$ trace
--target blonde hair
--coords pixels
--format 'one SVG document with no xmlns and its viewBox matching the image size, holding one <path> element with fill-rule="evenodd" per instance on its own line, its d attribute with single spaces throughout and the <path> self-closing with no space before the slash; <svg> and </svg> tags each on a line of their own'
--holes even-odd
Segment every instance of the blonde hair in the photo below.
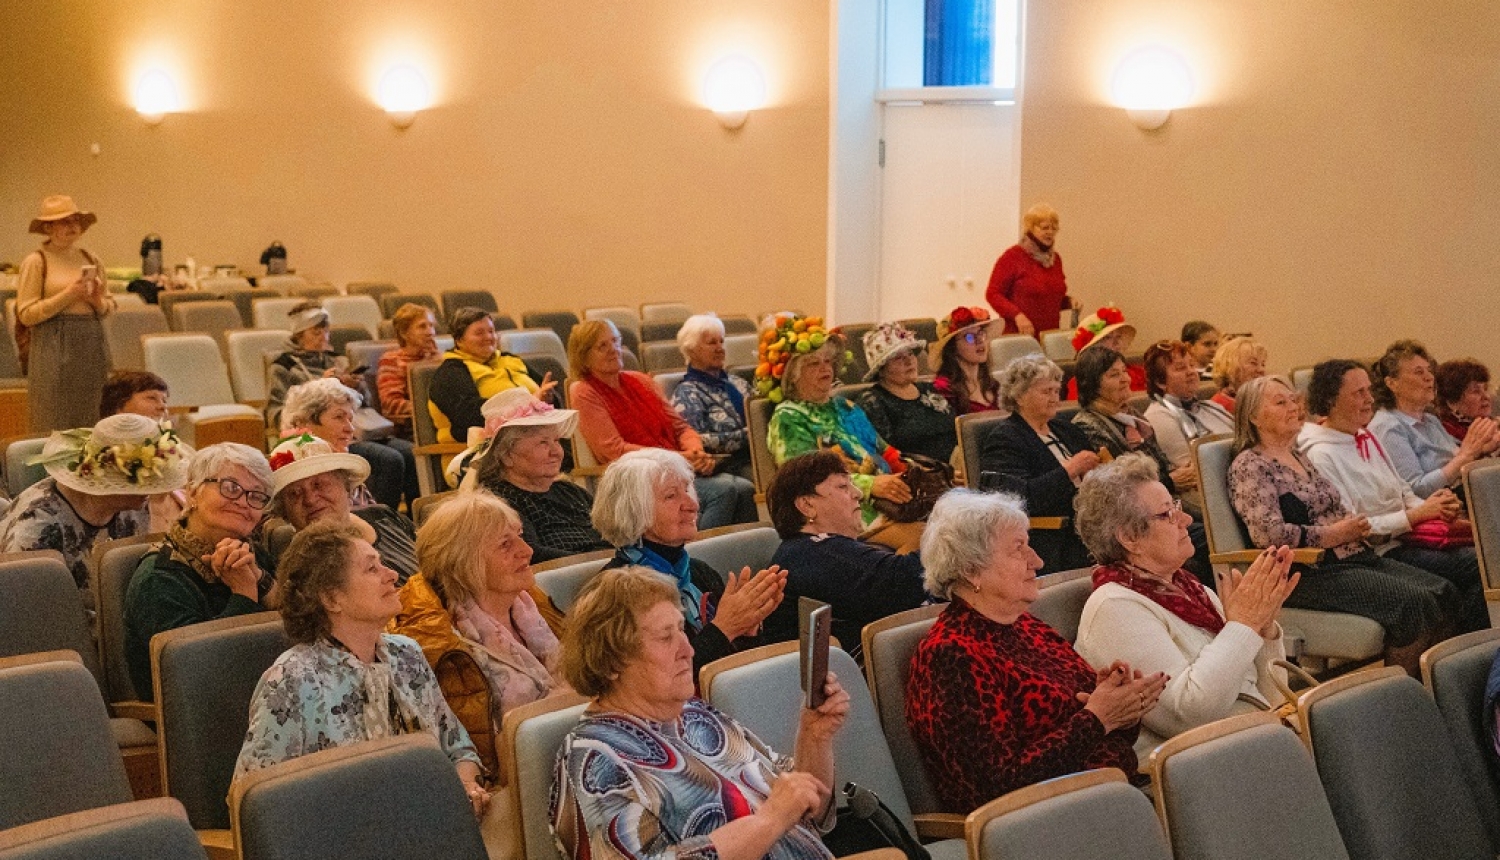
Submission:
<svg viewBox="0 0 1500 860">
<path fill-rule="evenodd" d="M 646 567 L 628 566 L 602 571 L 586 584 L 566 616 L 562 641 L 559 670 L 565 680 L 580 694 L 596 698 L 608 692 L 630 660 L 639 654 L 641 646 L 638 617 L 663 601 L 678 607 L 680 599 L 676 583 L 664 575 Z"/>
<path fill-rule="evenodd" d="M 1250 358 L 1257 357 L 1264 362 L 1268 356 L 1266 348 L 1251 337 L 1235 337 L 1223 342 L 1213 357 L 1211 365 L 1214 382 L 1223 388 L 1227 388 L 1233 384 L 1234 377 L 1243 363 Z"/>
<path fill-rule="evenodd" d="M 569 376 L 571 380 L 580 381 L 588 375 L 589 355 L 601 334 L 608 332 L 617 340 L 620 336 L 618 329 L 612 321 L 605 319 L 583 321 L 575 325 L 572 329 L 567 342 L 567 355 L 569 366 Z"/>
<path fill-rule="evenodd" d="M 420 569 L 446 607 L 457 603 L 472 603 L 486 587 L 485 544 L 506 526 L 520 528 L 520 517 L 506 502 L 485 490 L 462 492 L 433 510 L 417 533 L 416 550 Z"/>
<path fill-rule="evenodd" d="M 1279 384 L 1295 397 L 1296 391 L 1287 378 L 1277 375 L 1269 375 L 1247 381 L 1237 392 L 1234 411 L 1235 436 L 1232 454 L 1237 455 L 1246 450 L 1257 446 L 1262 442 L 1259 431 L 1253 422 L 1268 388 L 1273 384 Z"/>
<path fill-rule="evenodd" d="M 1038 203 L 1029 208 L 1022 216 L 1022 231 L 1023 235 L 1027 234 L 1039 224 L 1050 221 L 1055 224 L 1059 223 L 1059 216 L 1056 210 L 1046 203 Z"/>
</svg>

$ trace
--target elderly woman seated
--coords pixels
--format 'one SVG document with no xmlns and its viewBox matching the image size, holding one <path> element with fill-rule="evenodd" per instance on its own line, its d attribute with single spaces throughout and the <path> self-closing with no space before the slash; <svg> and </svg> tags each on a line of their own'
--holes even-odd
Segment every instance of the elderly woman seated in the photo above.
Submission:
<svg viewBox="0 0 1500 860">
<path fill-rule="evenodd" d="M 236 781 L 250 772 L 314 752 L 402 734 L 421 732 L 432 735 L 452 762 L 478 816 L 483 813 L 489 794 L 480 786 L 481 765 L 472 742 L 442 696 L 436 677 L 415 641 L 385 632 L 386 624 L 402 609 L 394 571 L 382 565 L 377 552 L 349 526 L 323 522 L 298 533 L 284 555 L 277 576 L 281 615 L 291 646 L 263 675 L 251 698 L 248 730 L 233 773 Z"/>
<path fill-rule="evenodd" d="M 842 458 L 824 450 L 795 457 L 780 467 L 766 495 L 771 518 L 783 540 L 773 556 L 773 563 L 787 571 L 787 590 L 779 607 L 766 620 L 762 638 L 769 643 L 798 637 L 798 597 L 807 596 L 831 605 L 833 635 L 859 660 L 861 630 L 867 624 L 895 613 L 922 605 L 926 601 L 921 560 L 916 554 L 898 555 L 882 545 L 858 541 L 862 526 L 859 491 L 853 485 Z"/>
<path fill-rule="evenodd" d="M 845 397 L 833 395 L 838 366 L 842 361 L 845 349 L 843 336 L 813 327 L 807 340 L 808 350 L 789 347 L 775 365 L 764 361 L 757 370 L 757 386 L 777 405 L 768 424 L 768 446 L 778 467 L 795 456 L 823 449 L 833 450 L 849 462 L 854 484 L 861 491 L 864 523 L 869 524 L 876 516 L 873 499 L 884 498 L 899 504 L 910 500 L 910 490 L 897 473 L 901 468 L 900 453 L 880 438 L 864 412 Z M 780 340 L 808 334 L 805 318 L 779 317 L 776 332 Z M 800 322 L 805 330 L 795 330 Z"/>
<path fill-rule="evenodd" d="M 1107 347 L 1094 347 L 1078 355 L 1074 371 L 1081 408 L 1071 422 L 1085 432 L 1095 449 L 1106 449 L 1115 459 L 1131 452 L 1140 452 L 1152 458 L 1157 464 L 1168 488 L 1174 494 L 1197 487 L 1196 473 L 1191 465 L 1174 469 L 1157 441 L 1155 429 L 1131 404 L 1130 376 L 1123 354 Z"/>
<path fill-rule="evenodd" d="M 1194 468 L 1190 442 L 1209 435 L 1233 433 L 1234 417 L 1224 408 L 1211 400 L 1198 400 L 1199 378 L 1193 366 L 1191 348 L 1185 342 L 1161 341 L 1147 348 L 1144 360 L 1150 404 L 1143 414 L 1155 432 L 1156 441 L 1168 462 L 1168 474 L 1176 475 L 1180 470 Z M 1184 497 L 1198 496 L 1197 489 L 1184 489 Z"/>
<path fill-rule="evenodd" d="M 558 677 L 559 643 L 534 595 L 538 594 L 530 564 L 533 553 L 521 536 L 519 518 L 503 501 L 483 491 L 463 493 L 435 509 L 420 531 L 418 549 L 422 570 L 401 588 L 401 611 L 390 624 L 390 632 L 410 637 L 420 645 L 446 699 L 473 742 L 492 784 L 500 775 L 497 751 L 504 714 L 519 706 L 570 689 Z M 553 613 L 552 624 L 562 621 Z"/>
<path fill-rule="evenodd" d="M 1001 401 L 1012 415 L 993 424 L 981 447 L 979 488 L 1004 490 L 1020 495 L 1032 517 L 1061 517 L 1067 520 L 1061 529 L 1036 531 L 1037 550 L 1049 572 L 1083 567 L 1089 564 L 1087 552 L 1070 523 L 1074 497 L 1083 476 L 1101 462 L 1084 432 L 1059 415 L 1062 372 L 1058 366 L 1038 353 L 1012 359 L 1001 377 Z"/>
<path fill-rule="evenodd" d="M 1237 392 L 1247 381 L 1266 375 L 1267 349 L 1249 335 L 1228 338 L 1221 344 L 1213 359 L 1213 382 L 1220 387 L 1210 400 L 1232 414 L 1236 411 Z"/>
<path fill-rule="evenodd" d="M 1199 381 L 1212 381 L 1212 361 L 1220 345 L 1221 332 L 1209 322 L 1201 320 L 1194 320 L 1183 324 L 1179 341 L 1187 347 L 1190 365 L 1194 370 Z"/>
<path fill-rule="evenodd" d="M 1426 498 L 1441 489 L 1456 487 L 1461 480 L 1463 467 L 1500 449 L 1500 426 L 1489 416 L 1478 417 L 1471 422 L 1462 442 L 1455 441 L 1438 417 L 1430 412 L 1436 396 L 1432 357 L 1419 342 L 1404 339 L 1391 345 L 1377 361 L 1372 371 L 1372 392 L 1377 411 L 1368 428 L 1378 439 L 1399 474 L 1419 497 Z"/>
<path fill-rule="evenodd" d="M 928 345 L 898 323 L 882 323 L 864 335 L 863 344 L 869 370 L 864 377 L 866 381 L 874 380 L 874 384 L 859 396 L 858 403 L 881 438 L 903 453 L 923 455 L 942 462 L 949 462 L 957 443 L 953 409 L 948 400 L 929 383 L 918 380 L 918 354 Z"/>
<path fill-rule="evenodd" d="M 435 337 L 436 321 L 433 313 L 429 308 L 413 303 L 408 303 L 401 306 L 391 318 L 398 347 L 387 351 L 380 358 L 377 375 L 377 383 L 381 413 L 395 424 L 397 435 L 405 439 L 413 439 L 413 405 L 409 388 L 409 369 L 412 364 L 433 359 L 438 353 Z"/>
<path fill-rule="evenodd" d="M 1450 582 L 1428 572 L 1377 554 L 1366 540 L 1372 527 L 1368 518 L 1348 510 L 1336 489 L 1295 446 L 1302 426 L 1302 407 L 1289 383 L 1279 375 L 1252 379 L 1240 388 L 1233 461 L 1227 477 L 1231 501 L 1257 547 L 1323 548 L 1323 560 L 1309 567 L 1298 588 L 1285 600 L 1288 607 L 1363 615 L 1385 627 L 1385 661 L 1416 675 L 1420 653 L 1446 635 L 1458 614 L 1459 594 Z"/>
<path fill-rule="evenodd" d="M 191 457 L 186 482 L 189 504 L 185 517 L 168 531 L 164 541 L 143 557 L 128 587 L 124 603 L 125 657 L 138 698 L 146 702 L 154 699 L 148 643 L 155 634 L 204 621 L 265 611 L 272 582 L 270 559 L 248 542 L 271 498 L 273 476 L 264 455 L 247 445 L 225 442 L 203 448 Z"/>
<path fill-rule="evenodd" d="M 338 450 L 349 450 L 365 458 L 372 466 L 371 491 L 375 500 L 394 509 L 399 507 L 403 495 L 412 500 L 419 494 L 412 444 L 405 439 L 359 440 L 354 432 L 353 417 L 362 404 L 372 401 L 363 375 L 351 373 L 347 357 L 332 352 L 328 313 L 314 302 L 306 302 L 289 312 L 292 334 L 287 349 L 270 364 L 266 409 L 267 427 L 284 430 L 309 428 L 307 408 L 322 412 L 326 399 L 311 404 L 304 400 L 295 414 L 288 414 L 293 388 L 315 380 L 340 384 L 354 393 L 349 409 L 347 439 L 340 441 L 324 436 Z"/>
<path fill-rule="evenodd" d="M 72 574 L 84 606 L 92 613 L 95 601 L 89 559 L 96 541 L 130 537 L 148 533 L 149 514 L 146 509 L 148 495 L 174 492 L 183 486 L 190 449 L 181 445 L 168 426 L 141 415 L 121 414 L 105 418 L 89 429 L 53 433 L 43 447 L 39 460 L 49 476 L 21 492 L 0 521 L 0 552 L 51 550 L 58 552 Z"/>
<path fill-rule="evenodd" d="M 1435 373 L 1436 401 L 1437 411 L 1444 427 L 1457 442 L 1463 442 L 1476 419 L 1492 417 L 1493 396 L 1489 386 L 1491 380 L 1487 366 L 1475 360 L 1467 358 L 1447 361 L 1438 366 Z"/>
<path fill-rule="evenodd" d="M 752 396 L 749 384 L 739 376 L 726 371 L 725 328 L 716 316 L 704 314 L 689 317 L 678 332 L 677 343 L 688 365 L 686 373 L 672 396 L 672 404 L 691 428 L 698 433 L 704 452 L 719 461 L 716 471 L 748 479 L 753 478 L 745 406 Z"/>
<path fill-rule="evenodd" d="M 681 609 L 686 618 L 687 635 L 693 647 L 695 669 L 736 651 L 742 645 L 752 645 L 762 622 L 781 601 L 787 575 L 776 566 L 752 574 L 749 567 L 726 576 L 688 554 L 685 544 L 696 536 L 698 508 L 691 467 L 681 455 L 654 447 L 628 452 L 609 466 L 599 485 L 592 520 L 599 533 L 618 550 L 608 567 L 643 566 L 672 577 L 678 586 Z"/>
<path fill-rule="evenodd" d="M 520 518 L 523 541 L 533 548 L 535 561 L 546 561 L 570 555 L 611 548 L 591 523 L 592 497 L 586 490 L 561 476 L 564 455 L 561 439 L 571 435 L 578 419 L 576 410 L 558 410 L 522 389 L 512 388 L 495 395 L 485 404 L 486 432 L 492 435 L 474 470 L 476 485 L 506 500 Z"/>
<path fill-rule="evenodd" d="M 1366 428 L 1374 413 L 1370 378 L 1363 365 L 1351 360 L 1330 360 L 1315 366 L 1307 393 L 1307 405 L 1312 414 L 1324 416 L 1321 424 L 1303 424 L 1297 445 L 1322 475 L 1335 485 L 1346 508 L 1369 521 L 1369 541 L 1378 554 L 1443 577 L 1454 585 L 1460 596 L 1462 614 L 1458 621 L 1461 633 L 1490 627 L 1481 579 L 1475 546 L 1445 546 L 1450 530 L 1467 537 L 1472 534 L 1469 522 L 1462 519 L 1463 507 L 1458 497 L 1447 488 L 1436 490 L 1423 501 L 1399 476 L 1386 454 Z"/>
<path fill-rule="evenodd" d="M 385 565 L 397 571 L 398 583 L 403 583 L 418 569 L 413 524 L 404 515 L 378 504 L 354 508 L 353 493 L 369 473 L 369 463 L 354 454 L 335 452 L 327 442 L 310 434 L 302 434 L 284 440 L 273 449 L 269 461 L 273 472 L 272 515 L 283 519 L 299 532 L 315 522 L 330 522 L 349 526 L 359 531 L 363 539 L 374 546 Z"/>
<path fill-rule="evenodd" d="M 429 413 L 434 423 L 438 441 L 468 443 L 470 430 L 484 426 L 482 407 L 487 399 L 506 389 L 518 387 L 549 400 L 556 383 L 548 373 L 539 382 L 531 377 L 525 364 L 519 357 L 498 350 L 498 339 L 493 319 L 488 312 L 480 308 L 464 307 L 455 311 L 450 319 L 450 330 L 454 338 L 454 348 L 443 355 L 443 362 L 433 374 L 429 396 Z"/>
<path fill-rule="evenodd" d="M 394 509 L 399 506 L 407 480 L 415 484 L 414 464 L 409 475 L 406 461 L 397 450 L 375 442 L 358 442 L 354 419 L 362 401 L 359 392 L 331 377 L 309 381 L 293 387 L 288 393 L 282 419 L 281 436 L 285 438 L 310 433 L 328 443 L 335 452 L 357 454 L 369 463 L 368 480 L 354 489 L 355 507 L 378 504 Z M 408 498 L 416 497 L 409 491 Z"/>
<path fill-rule="evenodd" d="M 675 585 L 668 578 L 640 567 L 607 570 L 586 585 L 570 613 L 563 645 L 563 675 L 576 690 L 594 699 L 579 723 L 563 741 L 557 764 L 551 807 L 552 827 L 564 855 L 572 860 L 624 860 L 641 857 L 711 857 L 782 860 L 826 860 L 833 857 L 818 835 L 832 826 L 833 740 L 848 714 L 849 699 L 831 672 L 823 682 L 828 698 L 816 710 L 802 709 L 793 757 L 778 756 L 745 727 L 694 697 L 696 672 Z"/>
<path fill-rule="evenodd" d="M 1082 611 L 1076 651 L 1096 667 L 1121 659 L 1142 672 L 1161 672 L 1168 680 L 1157 706 L 1145 715 L 1136 751 L 1146 753 L 1164 738 L 1236 713 L 1273 708 L 1284 701 L 1277 683 L 1285 683 L 1285 672 L 1272 665 L 1287 656 L 1276 615 L 1300 577 L 1290 574 L 1291 551 L 1284 547 L 1265 551 L 1242 576 L 1237 572 L 1221 585 L 1222 595 L 1215 595 L 1182 566 L 1194 551 L 1187 529 L 1189 519 L 1158 478 L 1156 463 L 1142 454 L 1130 454 L 1093 471 L 1085 479 L 1076 501 L 1078 530 L 1099 565 L 1093 572 L 1094 590 Z"/>
<path fill-rule="evenodd" d="M 1000 410 L 998 384 L 992 375 L 989 357 L 990 331 L 996 321 L 985 307 L 960 307 L 954 309 L 938 323 L 938 338 L 929 348 L 929 363 L 937 369 L 932 388 L 947 400 L 954 415 Z"/>
<path fill-rule="evenodd" d="M 576 325 L 569 336 L 568 350 L 572 382 L 569 389 L 570 402 L 578 411 L 581 432 L 590 450 L 601 463 L 611 463 L 632 450 L 659 449 L 678 453 L 691 464 L 697 496 L 703 500 L 697 527 L 704 529 L 758 520 L 753 485 L 746 478 L 720 471 L 720 459 L 708 453 L 699 434 L 662 398 L 649 375 L 624 370 L 619 333 L 608 320 L 590 320 Z"/>
<path fill-rule="evenodd" d="M 906 717 L 915 743 L 943 809 L 964 814 L 1005 793 L 1058 776 L 1095 768 L 1119 768 L 1136 779 L 1138 763 L 1133 747 L 1142 717 L 1154 708 L 1167 680 L 1162 674 L 1144 676 L 1121 660 L 1095 669 L 1083 660 L 1061 635 L 1025 612 L 1038 595 L 1036 575 L 1042 561 L 1027 544 L 1028 519 L 1020 498 L 958 489 L 938 500 L 921 541 L 927 588 L 937 598 L 951 600 L 916 648 L 906 691 Z"/>
</svg>

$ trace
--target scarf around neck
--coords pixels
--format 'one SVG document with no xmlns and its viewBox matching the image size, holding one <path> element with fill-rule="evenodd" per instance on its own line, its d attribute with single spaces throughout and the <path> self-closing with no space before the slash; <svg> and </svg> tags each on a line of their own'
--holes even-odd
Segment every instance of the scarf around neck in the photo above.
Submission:
<svg viewBox="0 0 1500 860">
<path fill-rule="evenodd" d="M 664 546 L 643 539 L 640 543 L 620 548 L 617 553 L 631 565 L 642 565 L 672 577 L 676 580 L 682 607 L 688 624 L 696 633 L 710 619 L 703 592 L 693 583 L 691 577 L 690 558 L 685 548 Z"/>
<path fill-rule="evenodd" d="M 693 381 L 708 387 L 724 392 L 730 399 L 736 412 L 742 419 L 745 415 L 743 394 L 732 383 L 727 372 L 723 370 L 718 371 L 717 376 L 690 366 L 685 373 L 683 381 Z"/>
<path fill-rule="evenodd" d="M 653 447 L 676 451 L 679 447 L 672 421 L 663 402 L 655 390 L 629 372 L 622 372 L 619 377 L 620 387 L 616 389 L 591 374 L 582 379 L 604 399 L 606 410 L 624 442 L 645 447 Z"/>
<path fill-rule="evenodd" d="M 1153 576 L 1137 573 L 1139 569 L 1127 563 L 1096 566 L 1092 579 L 1095 590 L 1107 583 L 1116 583 L 1151 600 L 1187 623 L 1216 635 L 1224 628 L 1226 622 L 1208 596 L 1206 588 L 1191 574 L 1180 568 L 1173 574 L 1171 583 L 1166 583 Z"/>
<path fill-rule="evenodd" d="M 207 583 L 219 582 L 219 577 L 209 562 L 204 560 L 203 556 L 212 556 L 216 546 L 211 542 L 198 536 L 187 529 L 183 519 L 178 519 L 167 532 L 166 539 L 172 550 L 171 557 L 188 565 Z"/>
<path fill-rule="evenodd" d="M 1050 269 L 1056 260 L 1055 250 L 1051 248 L 1043 248 L 1027 233 L 1022 238 L 1019 244 L 1033 260 L 1045 269 Z"/>
</svg>

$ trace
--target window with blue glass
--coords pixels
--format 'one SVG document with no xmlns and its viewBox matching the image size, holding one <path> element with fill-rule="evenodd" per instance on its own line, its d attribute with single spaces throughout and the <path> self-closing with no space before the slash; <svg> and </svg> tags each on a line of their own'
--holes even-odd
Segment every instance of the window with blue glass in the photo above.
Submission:
<svg viewBox="0 0 1500 860">
<path fill-rule="evenodd" d="M 1013 93 L 1016 84 L 1020 30 L 1020 0 L 885 0 L 885 88 L 896 90 L 963 87 L 983 87 Z"/>
</svg>

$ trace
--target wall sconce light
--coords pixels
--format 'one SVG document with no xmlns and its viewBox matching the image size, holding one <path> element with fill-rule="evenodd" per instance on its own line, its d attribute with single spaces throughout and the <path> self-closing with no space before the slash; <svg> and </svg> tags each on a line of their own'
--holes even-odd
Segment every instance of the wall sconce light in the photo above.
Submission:
<svg viewBox="0 0 1500 860">
<path fill-rule="evenodd" d="M 760 69 L 754 62 L 743 56 L 733 55 L 714 62 L 705 75 L 703 85 L 703 102 L 715 114 L 726 129 L 735 130 L 743 126 L 750 111 L 764 106 L 768 94 L 765 79 Z"/>
<path fill-rule="evenodd" d="M 1112 79 L 1112 96 L 1117 105 L 1124 108 L 1128 116 L 1141 130 L 1148 131 L 1158 129 L 1166 123 L 1174 109 L 1184 106 L 1190 101 L 1193 90 L 1192 75 L 1185 61 L 1175 53 L 1162 47 L 1148 47 L 1134 52 L 1121 61 Z"/>
<path fill-rule="evenodd" d="M 399 65 L 391 68 L 383 75 L 377 89 L 379 102 L 396 128 L 404 130 L 412 125 L 418 111 L 427 108 L 431 101 L 431 91 L 425 79 L 419 71 L 410 65 Z"/>
<path fill-rule="evenodd" d="M 159 69 L 152 69 L 145 72 L 138 81 L 135 92 L 135 107 L 144 122 L 152 127 L 160 124 L 166 114 L 180 110 L 180 102 L 175 84 L 167 73 Z"/>
</svg>

